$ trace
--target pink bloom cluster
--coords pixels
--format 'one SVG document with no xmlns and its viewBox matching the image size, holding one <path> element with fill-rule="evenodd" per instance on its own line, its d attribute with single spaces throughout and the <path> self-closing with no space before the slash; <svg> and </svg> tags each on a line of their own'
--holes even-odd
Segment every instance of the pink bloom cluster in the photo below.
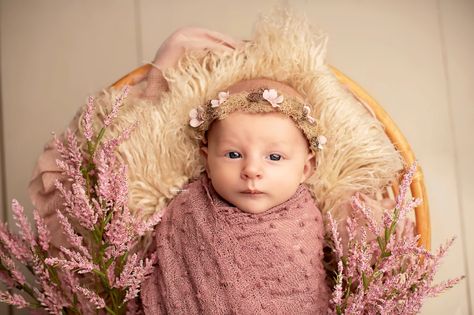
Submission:
<svg viewBox="0 0 474 315">
<path fill-rule="evenodd" d="M 404 175 L 394 209 L 385 211 L 382 222 L 378 222 L 374 217 L 370 209 L 366 207 L 357 195 L 352 199 L 353 214 L 346 220 L 346 229 L 349 237 L 347 253 L 344 253 L 337 225 L 330 214 L 328 216 L 333 252 L 336 263 L 336 269 L 333 273 L 334 279 L 334 286 L 328 314 L 414 314 L 419 312 L 426 297 L 433 297 L 458 283 L 463 277 L 456 278 L 437 285 L 431 284 L 438 268 L 440 261 L 452 243 L 453 239 L 439 248 L 436 254 L 432 254 L 418 244 L 419 236 L 415 236 L 413 223 L 407 218 L 407 213 L 411 211 L 422 202 L 418 199 L 408 198 L 408 190 L 416 169 L 415 162 Z M 364 219 L 365 223 L 357 221 L 357 217 Z M 375 235 L 375 238 L 368 237 L 369 234 Z"/>
<path fill-rule="evenodd" d="M 52 314 L 70 313 L 91 314 L 126 314 L 128 301 L 132 310 L 141 284 L 151 272 L 156 259 L 154 253 L 147 259 L 144 250 L 137 246 L 141 237 L 159 223 L 162 216 L 158 213 L 147 220 L 132 215 L 128 207 L 127 169 L 116 157 L 117 147 L 128 138 L 137 124 L 132 125 L 115 138 L 104 140 L 103 137 L 107 127 L 111 125 L 128 92 L 127 87 L 116 99 L 100 130 L 96 135 L 91 121 L 95 111 L 93 98 L 89 98 L 82 122 L 83 132 L 86 142 L 81 144 L 74 133 L 67 131 L 65 135 L 65 144 L 56 138 L 56 147 L 62 159 L 56 162 L 68 178 L 65 182 L 56 181 L 56 187 L 63 197 L 64 203 L 62 208 L 57 210 L 57 215 L 68 245 L 55 249 L 50 248 L 50 233 L 38 213 L 34 211 L 37 233 L 36 237 L 28 222 L 23 209 L 17 201 L 13 200 L 12 209 L 20 234 L 10 233 L 5 224 L 0 224 L 0 280 L 11 290 L 17 290 L 25 295 L 8 292 L 0 292 L 0 301 L 18 307 L 41 308 Z M 35 284 L 28 284 L 15 261 L 24 265 L 32 272 L 35 278 Z"/>
</svg>

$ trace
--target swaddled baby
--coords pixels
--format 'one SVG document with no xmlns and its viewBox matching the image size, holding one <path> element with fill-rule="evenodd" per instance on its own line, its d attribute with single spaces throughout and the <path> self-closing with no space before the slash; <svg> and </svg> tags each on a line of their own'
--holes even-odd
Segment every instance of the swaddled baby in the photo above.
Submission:
<svg viewBox="0 0 474 315">
<path fill-rule="evenodd" d="M 190 111 L 190 123 L 195 135 L 202 143 L 201 152 L 206 162 L 206 174 L 184 187 L 164 211 L 162 220 L 156 229 L 155 243 L 158 255 L 158 262 L 152 275 L 142 287 L 142 298 L 145 314 L 317 314 L 326 312 L 329 294 L 322 262 L 323 226 L 321 215 L 304 181 L 311 176 L 315 168 L 315 153 L 325 144 L 325 138 L 320 134 L 316 121 L 310 114 L 310 108 L 296 91 L 282 83 L 263 79 L 240 81 L 206 105 Z"/>
</svg>

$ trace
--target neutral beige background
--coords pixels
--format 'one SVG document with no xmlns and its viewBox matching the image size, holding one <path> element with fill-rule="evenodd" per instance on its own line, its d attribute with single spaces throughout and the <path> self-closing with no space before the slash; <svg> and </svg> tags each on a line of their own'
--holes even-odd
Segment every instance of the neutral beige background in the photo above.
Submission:
<svg viewBox="0 0 474 315">
<path fill-rule="evenodd" d="M 372 94 L 389 112 L 410 141 L 425 172 L 430 199 L 434 248 L 453 235 L 459 237 L 440 268 L 439 281 L 464 274 L 469 277 L 455 288 L 437 298 L 426 301 L 423 314 L 470 314 L 474 300 L 473 289 L 474 258 L 473 233 L 469 226 L 474 220 L 474 166 L 474 105 L 474 1 L 462 0 L 404 0 L 394 1 L 364 0 L 302 1 L 289 1 L 293 7 L 305 13 L 313 23 L 330 33 L 329 61 L 350 76 Z M 0 174 L 6 181 L 5 197 L 8 202 L 14 197 L 30 208 L 26 188 L 35 160 L 43 145 L 50 137 L 50 131 L 62 131 L 78 106 L 84 103 L 87 96 L 106 86 L 135 67 L 152 59 L 156 50 L 167 35 L 180 26 L 193 25 L 211 28 L 241 38 L 248 38 L 259 12 L 269 10 L 275 1 L 198 1 L 104 0 L 100 1 L 28 0 L 2 0 L 0 10 L 1 100 L 2 104 L 5 168 Z M 0 305 L 0 315 L 7 311 Z"/>
</svg>

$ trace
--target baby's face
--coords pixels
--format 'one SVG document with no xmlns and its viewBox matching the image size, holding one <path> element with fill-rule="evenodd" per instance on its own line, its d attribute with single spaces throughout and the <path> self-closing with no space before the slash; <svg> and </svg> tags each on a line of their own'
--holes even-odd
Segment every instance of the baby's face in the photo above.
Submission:
<svg viewBox="0 0 474 315">
<path fill-rule="evenodd" d="M 208 146 L 201 149 L 206 161 L 206 170 L 216 192 L 223 198 L 243 211 L 250 213 L 261 213 L 288 200 L 296 191 L 300 183 L 304 182 L 313 172 L 315 160 L 314 155 L 308 148 L 307 140 L 291 119 L 279 113 L 253 114 L 234 112 L 223 120 L 215 121 L 208 133 Z"/>
</svg>

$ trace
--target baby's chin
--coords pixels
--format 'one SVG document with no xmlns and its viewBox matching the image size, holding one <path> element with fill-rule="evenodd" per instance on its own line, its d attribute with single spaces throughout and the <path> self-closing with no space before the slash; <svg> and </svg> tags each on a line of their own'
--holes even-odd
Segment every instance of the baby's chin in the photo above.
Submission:
<svg viewBox="0 0 474 315">
<path fill-rule="evenodd" d="M 259 200 L 255 200 L 257 201 L 251 201 L 237 202 L 233 204 L 240 210 L 246 213 L 255 214 L 259 214 L 267 211 L 276 206 L 280 204 L 281 203 L 272 203 L 266 202 Z"/>
</svg>

